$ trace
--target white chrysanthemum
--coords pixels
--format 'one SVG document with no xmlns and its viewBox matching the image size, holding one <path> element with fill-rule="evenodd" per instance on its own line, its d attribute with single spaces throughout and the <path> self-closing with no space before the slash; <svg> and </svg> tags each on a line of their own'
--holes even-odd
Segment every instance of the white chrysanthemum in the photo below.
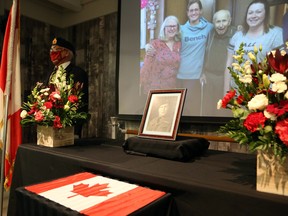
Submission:
<svg viewBox="0 0 288 216">
<path fill-rule="evenodd" d="M 222 100 L 220 99 L 217 103 L 217 108 L 218 110 L 221 109 L 222 105 Z"/>
<path fill-rule="evenodd" d="M 248 109 L 251 110 L 263 110 L 267 107 L 268 103 L 268 99 L 265 94 L 261 94 L 254 96 L 248 103 Z"/>
<path fill-rule="evenodd" d="M 278 82 L 282 82 L 286 80 L 286 78 L 283 74 L 277 73 L 274 74 L 273 73 L 270 79 L 271 82 L 276 82 L 274 83 Z"/>
<path fill-rule="evenodd" d="M 26 118 L 27 114 L 28 114 L 26 110 L 22 110 L 20 114 L 20 116 L 22 119 Z"/>
<path fill-rule="evenodd" d="M 273 121 L 275 121 L 277 118 L 275 114 L 271 113 L 267 112 L 269 111 L 264 110 L 264 116 L 269 119 Z"/>
<path fill-rule="evenodd" d="M 286 91 L 287 90 L 287 86 L 285 82 L 276 82 L 272 84 L 272 91 L 279 93 L 282 93 Z"/>
<path fill-rule="evenodd" d="M 243 83 L 251 83 L 252 81 L 252 77 L 249 73 L 249 75 L 239 76 L 239 81 Z"/>
</svg>

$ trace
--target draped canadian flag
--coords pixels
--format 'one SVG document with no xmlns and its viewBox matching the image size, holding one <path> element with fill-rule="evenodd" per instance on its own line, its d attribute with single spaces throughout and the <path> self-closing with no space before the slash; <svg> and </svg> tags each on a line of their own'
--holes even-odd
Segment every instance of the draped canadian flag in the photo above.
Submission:
<svg viewBox="0 0 288 216">
<path fill-rule="evenodd" d="M 82 214 L 92 216 L 97 215 L 106 216 L 125 216 L 143 207 L 165 195 L 166 193 L 164 192 L 132 184 L 86 172 L 81 173 L 48 182 L 25 187 L 26 190 L 30 191 L 69 208 L 79 212 Z"/>
<path fill-rule="evenodd" d="M 13 172 L 14 161 L 16 156 L 17 149 L 22 141 L 22 131 L 20 123 L 21 101 L 20 65 L 20 23 L 19 0 L 13 0 L 13 3 L 8 18 L 3 44 L 0 71 L 0 140 L 1 148 L 6 150 L 5 155 L 5 166 L 4 173 L 5 179 L 4 186 L 7 190 L 10 186 Z M 2 147 L 6 144 L 5 148 Z"/>
</svg>

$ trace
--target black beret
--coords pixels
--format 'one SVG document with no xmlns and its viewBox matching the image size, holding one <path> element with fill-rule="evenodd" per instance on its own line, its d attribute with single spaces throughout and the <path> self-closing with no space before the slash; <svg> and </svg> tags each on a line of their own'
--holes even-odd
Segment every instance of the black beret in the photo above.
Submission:
<svg viewBox="0 0 288 216">
<path fill-rule="evenodd" d="M 75 49 L 73 45 L 68 41 L 60 37 L 55 37 L 52 41 L 52 45 L 57 45 L 65 48 L 68 49 L 73 52 L 74 55 L 75 53 Z"/>
</svg>

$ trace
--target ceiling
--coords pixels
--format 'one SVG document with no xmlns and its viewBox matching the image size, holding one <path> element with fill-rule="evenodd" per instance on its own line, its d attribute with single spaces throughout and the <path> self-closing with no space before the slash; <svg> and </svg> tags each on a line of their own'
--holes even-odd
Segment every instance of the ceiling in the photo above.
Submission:
<svg viewBox="0 0 288 216">
<path fill-rule="evenodd" d="M 58 12 L 80 12 L 85 5 L 94 2 L 98 1 L 96 0 L 30 0 L 30 1 L 43 7 L 50 8 L 48 9 L 54 10 Z"/>
</svg>

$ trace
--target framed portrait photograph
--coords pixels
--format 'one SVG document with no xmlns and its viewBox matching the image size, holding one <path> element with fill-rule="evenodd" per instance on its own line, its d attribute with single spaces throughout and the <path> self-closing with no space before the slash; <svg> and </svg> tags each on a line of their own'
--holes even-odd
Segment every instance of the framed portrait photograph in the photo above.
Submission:
<svg viewBox="0 0 288 216">
<path fill-rule="evenodd" d="M 138 135 L 139 137 L 148 138 L 160 139 L 167 140 L 174 140 L 176 139 L 179 123 L 182 112 L 186 94 L 186 89 L 172 89 L 150 90 L 148 95 L 144 112 L 142 118 Z"/>
</svg>

